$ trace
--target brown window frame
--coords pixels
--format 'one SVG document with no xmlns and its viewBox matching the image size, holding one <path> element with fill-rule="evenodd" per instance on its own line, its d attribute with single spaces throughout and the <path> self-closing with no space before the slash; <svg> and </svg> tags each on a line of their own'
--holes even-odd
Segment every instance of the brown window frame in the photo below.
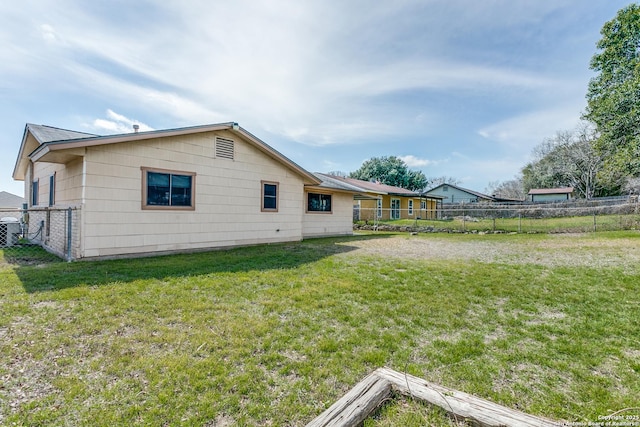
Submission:
<svg viewBox="0 0 640 427">
<path fill-rule="evenodd" d="M 161 210 L 184 211 L 194 211 L 196 207 L 196 172 L 191 172 L 165 169 L 148 167 L 141 167 L 142 175 L 142 194 L 141 205 L 143 210 Z M 186 206 L 166 205 L 148 205 L 148 189 L 147 180 L 149 172 L 155 173 L 184 176 L 191 176 L 191 184 L 190 205 Z"/>
<path fill-rule="evenodd" d="M 261 183 L 261 212 L 278 212 L 279 208 L 279 182 L 270 181 L 262 180 Z M 275 199 L 275 208 L 265 208 L 265 196 L 266 198 L 265 189 L 266 184 L 267 185 L 275 186 L 276 190 Z"/>
</svg>

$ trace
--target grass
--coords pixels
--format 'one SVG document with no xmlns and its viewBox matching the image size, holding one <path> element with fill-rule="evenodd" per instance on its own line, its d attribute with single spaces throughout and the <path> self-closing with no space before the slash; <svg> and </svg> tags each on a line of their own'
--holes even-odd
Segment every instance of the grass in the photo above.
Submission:
<svg viewBox="0 0 640 427">
<path fill-rule="evenodd" d="M 560 420 L 589 421 L 640 402 L 640 298 L 639 267 L 602 268 L 566 265 L 552 268 L 536 264 L 406 259 L 359 254 L 353 243 L 390 235 L 317 240 L 203 253 L 141 259 L 37 265 L 0 264 L 0 424 L 37 426 L 90 425 L 305 425 L 368 374 L 383 365 L 523 411 Z M 545 236 L 439 236 L 454 245 L 475 238 L 518 242 L 524 252 L 531 243 L 544 241 Z M 635 233 L 611 233 L 591 237 L 591 245 L 602 241 L 603 251 L 616 251 L 616 242 L 639 238 Z M 581 252 L 583 239 L 568 235 L 562 242 Z M 412 417 L 387 408 L 385 417 Z"/>
<path fill-rule="evenodd" d="M 446 220 L 405 219 L 399 220 L 382 221 L 379 223 L 399 226 L 418 227 L 431 227 L 438 229 L 469 231 L 475 230 L 480 231 L 493 231 L 498 230 L 508 232 L 522 232 L 553 233 L 606 231 L 632 229 L 640 229 L 640 214 L 626 214 L 624 215 L 611 215 L 581 216 L 550 218 L 495 218 L 484 218 L 469 220 L 458 217 Z"/>
</svg>

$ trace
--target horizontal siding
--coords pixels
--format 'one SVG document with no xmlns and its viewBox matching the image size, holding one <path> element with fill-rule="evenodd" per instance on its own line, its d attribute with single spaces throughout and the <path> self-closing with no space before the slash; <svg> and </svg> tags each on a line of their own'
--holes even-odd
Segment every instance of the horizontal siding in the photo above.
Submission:
<svg viewBox="0 0 640 427">
<path fill-rule="evenodd" d="M 219 136 L 235 140 L 235 160 L 214 158 L 214 133 L 167 138 L 138 142 L 89 147 L 86 155 L 87 187 L 83 216 L 85 231 L 83 235 L 84 256 L 88 257 L 243 245 L 265 242 L 293 241 L 302 239 L 303 185 L 302 179 L 234 134 L 220 131 Z M 195 211 L 142 210 L 142 174 L 141 167 L 155 168 L 195 173 Z M 279 182 L 279 211 L 274 213 L 260 211 L 261 180 Z"/>
<path fill-rule="evenodd" d="M 334 193 L 332 196 L 332 213 L 305 213 L 303 219 L 303 237 L 312 237 L 332 235 L 350 235 L 353 231 L 353 196 L 350 194 Z M 306 192 L 305 194 L 305 202 L 306 200 Z"/>
<path fill-rule="evenodd" d="M 82 190 L 82 159 L 77 159 L 65 165 L 63 164 L 39 162 L 34 165 L 34 181 L 39 179 L 38 206 L 49 206 L 49 177 L 55 174 L 55 202 L 54 206 L 58 207 L 77 206 L 81 204 Z M 31 182 L 27 178 L 26 182 L 27 194 L 31 193 Z M 32 200 L 28 198 L 29 203 Z"/>
</svg>

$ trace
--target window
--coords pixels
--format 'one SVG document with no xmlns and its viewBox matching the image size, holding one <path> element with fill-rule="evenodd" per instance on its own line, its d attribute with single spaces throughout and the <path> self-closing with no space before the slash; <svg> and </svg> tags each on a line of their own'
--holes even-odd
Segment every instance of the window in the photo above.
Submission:
<svg viewBox="0 0 640 427">
<path fill-rule="evenodd" d="M 426 201 L 422 200 L 420 203 L 420 208 L 421 210 L 425 210 L 426 208 Z"/>
<path fill-rule="evenodd" d="M 382 216 L 382 199 L 377 199 L 377 218 L 381 218 Z"/>
<path fill-rule="evenodd" d="M 443 186 L 442 189 L 443 192 L 448 192 L 449 188 L 448 186 Z"/>
<path fill-rule="evenodd" d="M 332 212 L 332 207 L 331 203 L 332 201 L 332 196 L 328 194 L 312 193 L 308 193 L 307 212 Z"/>
<path fill-rule="evenodd" d="M 390 218 L 393 219 L 400 219 L 401 206 L 401 202 L 400 199 L 391 199 L 391 207 Z"/>
<path fill-rule="evenodd" d="M 195 173 L 167 171 L 163 170 L 142 168 L 143 172 L 143 209 L 178 209 L 191 210 L 195 209 L 195 204 L 193 190 L 195 186 Z"/>
<path fill-rule="evenodd" d="M 39 180 L 37 180 L 32 182 L 32 186 L 31 190 L 32 190 L 31 198 L 32 206 L 37 206 L 39 201 Z"/>
<path fill-rule="evenodd" d="M 412 200 L 408 200 L 408 215 L 412 216 L 413 214 L 414 201 Z"/>
<path fill-rule="evenodd" d="M 55 203 L 55 172 L 53 176 L 52 174 L 49 179 L 49 206 L 53 206 Z"/>
<path fill-rule="evenodd" d="M 262 181 L 262 203 L 261 210 L 269 212 L 278 212 L 278 183 L 274 182 L 270 182 Z"/>
</svg>

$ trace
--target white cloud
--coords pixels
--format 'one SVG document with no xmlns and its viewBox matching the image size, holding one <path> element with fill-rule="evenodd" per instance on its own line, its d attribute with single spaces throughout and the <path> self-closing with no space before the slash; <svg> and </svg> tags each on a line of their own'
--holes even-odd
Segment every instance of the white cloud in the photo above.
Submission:
<svg viewBox="0 0 640 427">
<path fill-rule="evenodd" d="M 547 109 L 539 110 L 511 117 L 476 130 L 478 134 L 487 140 L 498 142 L 504 148 L 516 155 L 530 152 L 532 148 L 542 142 L 547 138 L 552 137 L 557 131 L 573 129 L 580 122 L 580 106 L 573 104 Z"/>
<path fill-rule="evenodd" d="M 437 163 L 437 162 L 428 159 L 424 159 L 418 158 L 413 155 L 408 155 L 404 156 L 400 156 L 398 157 L 408 165 L 406 166 L 413 167 L 421 167 L 433 165 Z"/>
<path fill-rule="evenodd" d="M 140 126 L 139 127 L 139 131 L 150 131 L 155 129 L 137 120 L 132 119 L 108 109 L 106 113 L 108 119 L 99 118 L 95 119 L 89 127 L 96 130 L 99 134 L 105 131 L 108 133 L 129 133 L 134 132 L 133 124 Z"/>
<path fill-rule="evenodd" d="M 54 28 L 51 25 L 47 24 L 42 24 L 40 27 L 41 33 L 44 40 L 48 43 L 52 43 L 57 41 L 58 37 L 56 33 Z"/>
<path fill-rule="evenodd" d="M 277 1 L 266 6 L 241 1 L 232 6 L 169 1 L 157 7 L 171 22 L 144 23 L 145 30 L 114 31 L 115 23 L 77 9 L 70 17 L 59 15 L 56 27 L 63 28 L 70 66 L 80 76 L 79 83 L 112 97 L 123 99 L 129 97 L 147 108 L 162 112 L 191 123 L 230 120 L 244 122 L 247 118 L 275 134 L 307 144 L 318 146 L 362 141 L 394 132 L 388 121 L 405 113 L 383 108 L 371 98 L 418 90 L 443 91 L 474 91 L 510 87 L 537 89 L 553 85 L 553 80 L 529 71 L 470 63 L 458 59 L 430 56 L 426 59 L 387 51 L 380 51 L 385 60 L 374 62 L 343 41 L 343 37 L 362 38 L 361 31 L 374 38 L 368 43 L 380 43 L 395 34 L 382 35 L 370 29 L 392 16 L 401 16 L 416 6 L 410 2 L 358 12 L 358 19 L 342 7 L 335 9 L 312 3 L 304 6 Z M 99 72 L 88 62 L 81 62 L 70 52 L 81 52 L 116 66 L 141 79 L 125 79 L 114 73 Z M 44 24 L 42 30 L 47 37 L 57 38 L 53 25 Z M 81 27 L 67 24 L 74 21 L 86 23 Z M 243 24 L 238 26 L 235 17 L 241 15 Z M 226 16 L 210 26 L 212 18 Z"/>
</svg>

